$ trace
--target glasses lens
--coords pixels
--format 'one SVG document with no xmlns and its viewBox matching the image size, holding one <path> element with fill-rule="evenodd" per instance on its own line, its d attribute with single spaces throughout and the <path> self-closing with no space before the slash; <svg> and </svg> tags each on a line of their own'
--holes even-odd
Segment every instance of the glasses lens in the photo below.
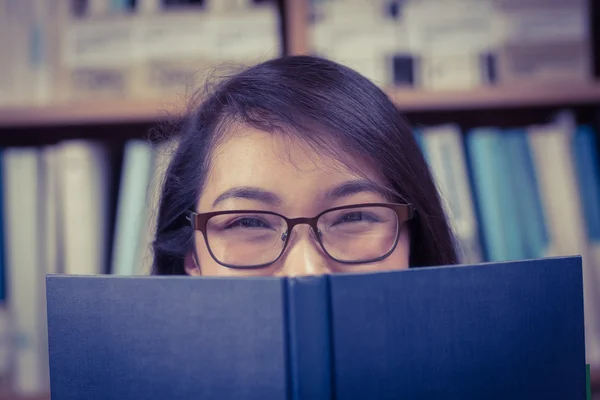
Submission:
<svg viewBox="0 0 600 400">
<path fill-rule="evenodd" d="M 208 245 L 214 257 L 220 262 L 229 266 L 242 267 L 250 267 L 270 263 L 276 260 L 282 252 L 285 242 L 285 233 L 287 225 L 284 219 L 277 215 L 258 213 L 234 213 L 214 216 L 208 220 L 206 232 Z"/>
<path fill-rule="evenodd" d="M 324 249 L 332 257 L 339 261 L 352 262 L 368 262 L 387 255 L 393 248 L 397 240 L 399 227 L 396 211 L 386 207 L 368 206 L 329 211 L 320 217 L 317 224 Z"/>
</svg>

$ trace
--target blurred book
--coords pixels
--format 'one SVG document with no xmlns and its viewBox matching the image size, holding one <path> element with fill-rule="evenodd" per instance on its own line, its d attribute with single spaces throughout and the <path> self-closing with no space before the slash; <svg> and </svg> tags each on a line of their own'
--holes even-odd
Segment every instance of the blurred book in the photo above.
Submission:
<svg viewBox="0 0 600 400">
<path fill-rule="evenodd" d="M 472 171 L 474 193 L 476 200 L 485 246 L 487 259 L 493 261 L 505 261 L 513 259 L 516 255 L 511 244 L 511 235 L 520 233 L 515 231 L 515 221 L 512 217 L 512 202 L 504 202 L 511 188 L 505 186 L 506 181 L 502 176 L 508 172 L 508 166 L 505 162 L 502 146 L 502 132 L 500 128 L 487 127 L 470 130 L 467 134 L 466 141 L 468 154 Z"/>
<path fill-rule="evenodd" d="M 459 255 L 460 262 L 468 264 L 480 262 L 483 260 L 478 234 L 478 225 L 472 198 L 471 187 L 463 147 L 463 140 L 460 128 L 456 125 L 451 124 L 422 128 L 423 147 L 430 165 L 447 215 L 458 242 L 457 251 Z"/>
<path fill-rule="evenodd" d="M 108 268 L 108 240 L 110 185 L 109 186 L 110 168 L 109 154 L 107 149 L 102 143 L 85 140 L 69 140 L 59 144 L 59 178 L 61 227 L 62 234 L 63 268 L 64 272 L 70 274 L 99 274 L 106 273 Z"/>
<path fill-rule="evenodd" d="M 281 46 L 278 9 L 275 2 L 231 1 L 173 1 L 141 0 L 132 7 L 129 3 L 108 7 L 87 7 L 75 12 L 71 9 L 71 17 L 63 33 L 63 73 L 70 88 L 68 97 L 101 98 L 161 98 L 166 95 L 190 97 L 222 62 L 234 62 L 247 66 L 281 55 Z"/>
<path fill-rule="evenodd" d="M 586 82 L 592 80 L 592 61 L 589 11 L 589 0 L 529 0 L 525 1 L 511 0 L 494 0 L 498 15 L 501 34 L 501 45 L 498 50 L 498 74 L 500 83 L 507 84 L 534 82 L 554 82 L 558 81 L 569 82 Z"/>
<path fill-rule="evenodd" d="M 532 145 L 533 153 L 540 184 L 545 215 L 548 221 L 550 237 L 550 255 L 567 255 L 578 254 L 583 257 L 584 287 L 584 295 L 586 318 L 587 362 L 594 365 L 600 364 L 600 318 L 598 312 L 600 305 L 598 298 L 597 264 L 594 260 L 586 230 L 584 210 L 579 192 L 577 175 L 573 153 L 577 127 L 572 114 L 568 112 L 561 112 L 551 124 L 534 126 L 529 129 L 529 140 Z"/>
<path fill-rule="evenodd" d="M 111 273 L 121 275 L 134 275 L 139 271 L 141 260 L 139 244 L 144 233 L 144 226 L 147 220 L 146 200 L 153 167 L 153 155 L 150 143 L 142 140 L 134 139 L 126 143 L 120 183 L 112 256 Z"/>
<path fill-rule="evenodd" d="M 43 242 L 44 238 L 42 205 L 40 201 L 44 194 L 40 189 L 42 169 L 40 153 L 37 148 L 11 148 L 4 150 L 2 155 L 3 185 L 3 219 L 5 235 L 4 247 L 6 256 L 7 280 L 7 295 L 10 312 L 12 353 L 12 390 L 19 395 L 33 395 L 47 392 L 49 386 L 46 357 L 47 349 L 44 345 L 45 341 L 45 329 L 44 284 L 45 274 L 43 260 Z"/>
<path fill-rule="evenodd" d="M 278 5 L 277 1 L 225 0 L 200 1 L 122 0 L 0 0 L 0 52 L 4 61 L 0 64 L 0 105 L 27 105 L 66 101 L 141 98 L 162 98 L 167 95 L 176 100 L 176 96 L 187 96 L 200 87 L 220 64 L 230 62 L 247 66 L 281 55 L 283 49 Z"/>
<path fill-rule="evenodd" d="M 136 268 L 137 274 L 147 275 L 151 274 L 153 259 L 153 252 L 152 247 L 157 227 L 158 210 L 160 202 L 160 197 L 162 193 L 166 171 L 179 143 L 176 137 L 158 144 L 153 147 L 153 169 L 145 203 L 146 209 L 145 215 L 147 219 L 143 225 L 138 246 L 139 264 Z"/>
<path fill-rule="evenodd" d="M 380 86 L 390 85 L 394 83 L 412 86 L 417 78 L 417 62 L 412 56 L 412 48 L 409 38 L 406 34 L 402 10 L 402 2 L 364 1 L 327 0 L 311 2 L 309 37 L 314 54 L 334 60 L 354 69 Z"/>
<path fill-rule="evenodd" d="M 497 27 L 495 20 L 496 15 L 491 0 L 408 0 L 404 3 L 404 17 L 407 27 L 407 33 L 410 37 L 415 54 L 420 59 L 419 87 L 428 90 L 472 89 L 483 85 L 495 83 L 495 52 L 499 38 Z"/>
</svg>

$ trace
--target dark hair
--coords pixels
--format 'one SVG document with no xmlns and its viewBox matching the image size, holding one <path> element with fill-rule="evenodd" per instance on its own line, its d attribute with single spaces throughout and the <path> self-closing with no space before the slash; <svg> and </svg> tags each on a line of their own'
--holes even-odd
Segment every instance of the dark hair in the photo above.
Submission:
<svg viewBox="0 0 600 400">
<path fill-rule="evenodd" d="M 411 202 L 417 210 L 416 217 L 410 223 L 411 248 L 409 262 L 412 267 L 456 264 L 455 244 L 430 171 L 407 122 L 382 90 L 355 71 L 331 61 L 309 56 L 287 56 L 259 64 L 220 82 L 209 94 L 203 94 L 202 104 L 188 113 L 178 132 L 179 143 L 165 175 L 157 217 L 156 235 L 153 245 L 153 274 L 185 274 L 184 257 L 192 250 L 194 234 L 185 214 L 195 207 L 205 180 L 212 149 L 231 123 L 241 123 L 272 133 L 294 135 L 303 139 L 319 152 L 325 151 L 339 159 L 349 154 L 356 155 L 372 163 L 386 180 L 393 193 L 392 201 Z"/>
</svg>

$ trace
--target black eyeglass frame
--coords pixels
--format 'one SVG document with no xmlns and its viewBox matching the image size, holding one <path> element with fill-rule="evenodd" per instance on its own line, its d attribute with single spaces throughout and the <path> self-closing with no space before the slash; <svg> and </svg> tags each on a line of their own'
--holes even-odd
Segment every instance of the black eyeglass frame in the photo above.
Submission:
<svg viewBox="0 0 600 400">
<path fill-rule="evenodd" d="M 297 225 L 306 224 L 310 226 L 322 250 L 334 261 L 345 264 L 363 264 L 375 262 L 385 259 L 396 249 L 399 239 L 402 225 L 413 219 L 416 214 L 416 208 L 411 204 L 389 203 L 363 203 L 326 209 L 314 217 L 310 217 L 288 218 L 280 214 L 270 211 L 248 210 L 236 210 L 218 211 L 203 213 L 197 213 L 191 210 L 186 218 L 194 230 L 202 232 L 207 248 L 212 258 L 219 264 L 225 267 L 235 269 L 257 269 L 266 267 L 278 261 L 284 253 L 287 247 L 293 228 Z M 213 254 L 208 241 L 207 229 L 207 224 L 210 218 L 220 215 L 237 214 L 242 214 L 244 213 L 274 215 L 283 219 L 287 223 L 286 238 L 284 244 L 280 253 L 276 259 L 267 263 L 245 266 L 234 265 L 223 263 Z M 398 226 L 394 243 L 387 253 L 377 258 L 365 260 L 349 261 L 340 260 L 332 256 L 326 249 L 322 242 L 317 223 L 320 217 L 325 214 L 334 211 L 359 208 L 364 208 L 366 207 L 383 207 L 393 210 L 396 214 Z"/>
</svg>

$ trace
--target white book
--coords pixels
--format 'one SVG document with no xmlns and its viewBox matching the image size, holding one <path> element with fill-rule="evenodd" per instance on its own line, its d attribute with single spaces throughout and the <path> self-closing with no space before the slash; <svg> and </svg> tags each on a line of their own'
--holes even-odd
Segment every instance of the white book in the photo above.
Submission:
<svg viewBox="0 0 600 400">
<path fill-rule="evenodd" d="M 406 34 L 399 34 L 403 29 L 403 24 L 385 13 L 385 6 L 377 2 L 361 2 L 331 1 L 312 4 L 313 12 L 317 17 L 310 26 L 309 36 L 312 47 L 316 54 L 323 56 L 345 65 L 357 71 L 378 85 L 385 86 L 393 83 L 392 57 L 399 52 L 406 53 L 409 47 L 406 40 Z"/>
<path fill-rule="evenodd" d="M 41 161 L 43 166 L 42 181 L 40 188 L 43 192 L 43 208 L 44 230 L 43 257 L 44 265 L 46 273 L 51 274 L 61 273 L 62 271 L 59 260 L 60 254 L 59 250 L 62 246 L 61 232 L 58 225 L 59 217 L 59 179 L 58 150 L 56 146 L 46 146 L 41 149 Z"/>
<path fill-rule="evenodd" d="M 150 274 L 152 268 L 153 258 L 152 244 L 155 238 L 158 209 L 165 175 L 173 154 L 177 147 L 179 141 L 172 139 L 155 146 L 153 150 L 153 169 L 151 181 L 148 190 L 146 204 L 147 209 L 145 222 L 138 247 L 139 261 L 140 270 L 136 271 L 139 274 Z"/>
<path fill-rule="evenodd" d="M 44 274 L 54 274 L 61 273 L 62 269 L 60 263 L 60 251 L 62 244 L 58 222 L 59 200 L 58 195 L 58 152 L 56 146 L 52 145 L 44 146 L 40 151 L 40 158 L 41 168 L 39 186 L 42 195 L 41 199 L 42 225 L 43 232 L 41 247 L 41 265 Z M 46 296 L 42 295 L 42 307 L 41 320 L 43 356 L 42 363 L 45 375 L 49 375 L 48 340 L 46 310 Z"/>
<path fill-rule="evenodd" d="M 125 147 L 123 167 L 121 177 L 117 210 L 117 218 L 114 237 L 111 270 L 113 274 L 122 275 L 133 275 L 142 268 L 138 265 L 141 261 L 138 256 L 138 244 L 143 234 L 143 226 L 147 219 L 146 214 L 146 200 L 152 167 L 153 156 L 151 146 L 147 141 L 135 139 L 127 142 Z"/>
<path fill-rule="evenodd" d="M 433 175 L 441 195 L 444 208 L 456 237 L 458 241 L 460 261 L 464 263 L 475 263 L 483 261 L 478 233 L 478 226 L 466 164 L 461 132 L 457 125 L 448 124 L 430 127 L 423 129 L 423 136 L 427 154 Z"/>
<path fill-rule="evenodd" d="M 408 0 L 403 8 L 408 34 L 421 61 L 420 82 L 424 89 L 438 90 L 469 89 L 488 83 L 488 71 L 482 55 L 493 52 L 499 42 L 499 32 L 495 19 L 494 9 L 490 0 L 448 0 L 442 1 Z"/>
<path fill-rule="evenodd" d="M 70 140 L 59 144 L 59 178 L 61 205 L 60 209 L 63 244 L 63 271 L 68 274 L 94 275 L 104 273 L 107 263 L 107 241 L 109 188 L 108 183 L 110 163 L 108 151 L 101 143 L 85 140 Z"/>
<path fill-rule="evenodd" d="M 45 357 L 43 318 L 45 311 L 43 307 L 45 271 L 43 267 L 41 250 L 44 230 L 40 228 L 42 209 L 40 199 L 42 194 L 39 189 L 39 181 L 41 170 L 39 151 L 33 148 L 9 148 L 4 151 L 3 157 L 4 229 L 6 258 L 7 292 L 9 309 L 14 331 L 14 367 L 13 388 L 17 394 L 28 395 L 46 392 L 48 388 L 48 380 Z"/>
<path fill-rule="evenodd" d="M 548 227 L 550 241 L 549 256 L 581 255 L 583 260 L 585 324 L 587 363 L 600 365 L 600 325 L 599 316 L 600 306 L 595 298 L 595 292 L 592 254 L 590 250 L 585 229 L 577 184 L 577 178 L 571 152 L 575 124 L 571 115 L 563 113 L 553 124 L 530 127 L 528 132 L 541 194 L 543 208 Z"/>
<path fill-rule="evenodd" d="M 123 98 L 131 95 L 133 82 L 133 67 L 139 60 L 139 46 L 135 46 L 134 39 L 136 34 L 133 16 L 123 13 L 104 16 L 101 12 L 97 13 L 93 12 L 82 18 L 69 18 L 61 24 L 59 32 L 60 42 L 60 56 L 57 61 L 58 78 L 61 96 L 70 100 L 82 98 L 88 98 L 94 100 L 101 98 Z"/>
<path fill-rule="evenodd" d="M 216 59 L 223 61 L 234 61 L 256 63 L 282 55 L 280 42 L 278 13 L 276 7 L 253 7 L 242 12 L 210 15 L 214 36 L 214 43 L 212 47 Z"/>
</svg>

